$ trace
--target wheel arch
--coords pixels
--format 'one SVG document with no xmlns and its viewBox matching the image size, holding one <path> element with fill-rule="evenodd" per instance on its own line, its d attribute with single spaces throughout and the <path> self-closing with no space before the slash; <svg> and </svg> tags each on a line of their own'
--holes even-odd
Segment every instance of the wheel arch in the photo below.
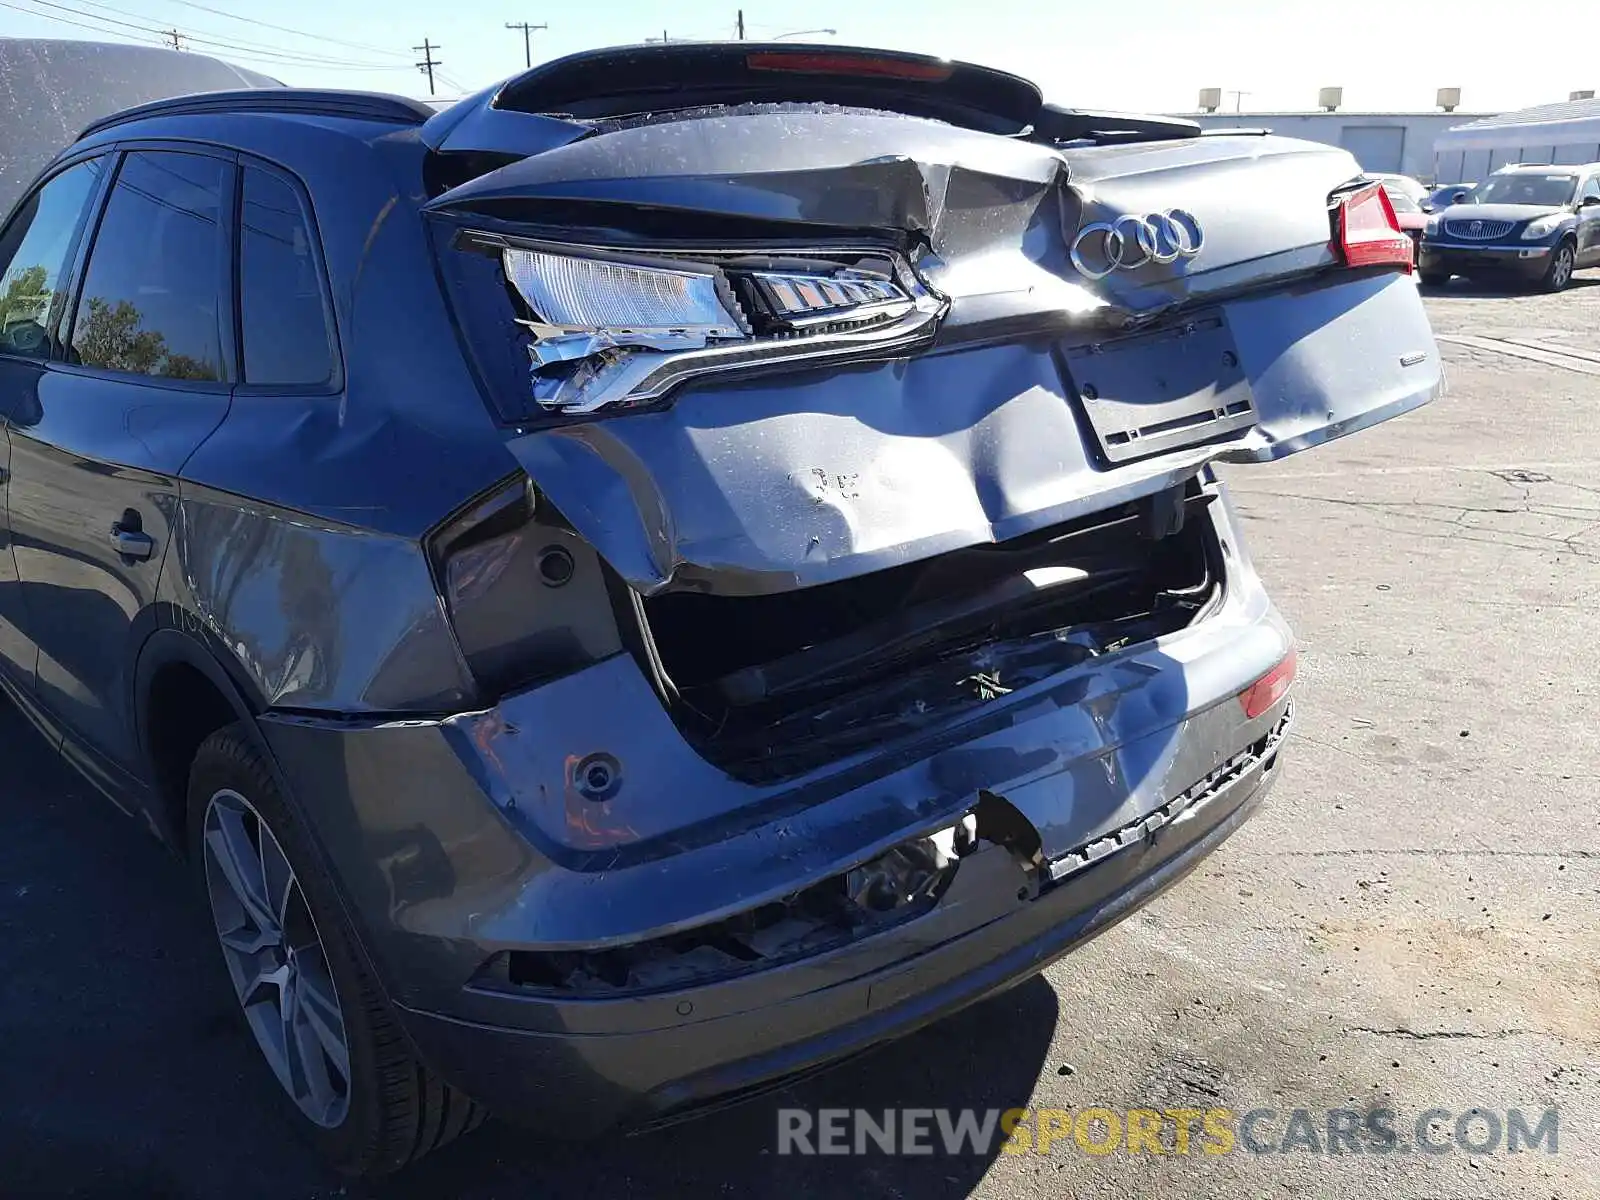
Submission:
<svg viewBox="0 0 1600 1200">
<path fill-rule="evenodd" d="M 135 732 L 154 792 L 153 817 L 163 838 L 181 853 L 185 853 L 188 768 L 199 745 L 211 732 L 230 724 L 239 724 L 273 767 L 281 789 L 288 790 L 255 719 L 266 707 L 242 673 L 227 668 L 213 649 L 182 629 L 162 628 L 151 633 L 141 645 L 133 680 Z"/>
</svg>

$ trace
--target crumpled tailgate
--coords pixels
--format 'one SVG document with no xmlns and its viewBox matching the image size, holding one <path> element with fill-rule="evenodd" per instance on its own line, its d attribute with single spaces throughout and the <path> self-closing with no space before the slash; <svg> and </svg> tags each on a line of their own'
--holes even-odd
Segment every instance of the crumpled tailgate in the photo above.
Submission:
<svg viewBox="0 0 1600 1200">
<path fill-rule="evenodd" d="M 673 585 L 733 594 L 809 586 L 982 542 L 1002 540 L 1173 486 L 1213 459 L 1274 459 L 1424 404 L 1439 389 L 1439 361 L 1423 309 L 1408 275 L 1343 269 L 1329 238 L 1329 194 L 1358 171 L 1345 151 L 1269 137 L 1195 138 L 1135 145 L 1060 149 L 909 118 L 851 111 L 733 113 L 621 126 L 515 163 L 442 194 L 429 208 L 453 224 L 493 219 L 503 233 L 523 205 L 529 222 L 557 213 L 636 245 L 643 213 L 656 237 L 680 219 L 703 239 L 708 220 L 781 246 L 846 235 L 884 240 L 916 258 L 926 284 L 949 302 L 933 348 L 909 358 L 693 381 L 661 408 L 602 412 L 585 421 L 518 420 L 508 444 L 539 487 L 635 590 L 648 594 Z M 1089 277 L 1071 255 L 1094 224 L 1145 220 L 1174 209 L 1188 213 L 1205 235 L 1194 251 Z M 1166 328 L 1161 345 L 1115 356 L 1122 337 Z"/>
</svg>

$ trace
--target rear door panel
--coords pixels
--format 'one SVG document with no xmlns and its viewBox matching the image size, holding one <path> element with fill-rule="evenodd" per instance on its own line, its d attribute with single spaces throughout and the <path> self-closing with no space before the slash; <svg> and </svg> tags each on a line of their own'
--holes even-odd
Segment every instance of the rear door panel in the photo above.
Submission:
<svg viewBox="0 0 1600 1200">
<path fill-rule="evenodd" d="M 29 411 L 12 413 L 9 505 L 13 550 L 31 637 L 38 649 L 35 694 L 71 731 L 81 766 L 94 775 L 133 770 L 138 761 L 132 705 L 132 673 L 138 647 L 154 626 L 156 589 L 177 506 L 177 471 L 226 414 L 230 400 L 232 306 L 228 252 L 235 170 L 231 157 L 147 147 L 124 155 L 78 275 L 70 328 L 63 327 L 64 360 L 45 364 Z M 114 537 L 116 529 L 137 533 L 145 544 L 129 555 Z"/>
</svg>

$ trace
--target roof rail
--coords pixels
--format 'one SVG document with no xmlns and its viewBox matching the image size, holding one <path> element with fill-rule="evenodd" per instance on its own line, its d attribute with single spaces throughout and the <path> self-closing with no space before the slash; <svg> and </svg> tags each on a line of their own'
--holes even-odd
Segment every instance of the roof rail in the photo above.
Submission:
<svg viewBox="0 0 1600 1200">
<path fill-rule="evenodd" d="M 286 88 L 262 88 L 207 92 L 159 100 L 129 108 L 92 122 L 79 134 L 79 140 L 122 124 L 159 116 L 265 112 L 342 117 L 419 126 L 435 114 L 435 110 L 416 100 L 389 94 L 351 91 Z"/>
</svg>

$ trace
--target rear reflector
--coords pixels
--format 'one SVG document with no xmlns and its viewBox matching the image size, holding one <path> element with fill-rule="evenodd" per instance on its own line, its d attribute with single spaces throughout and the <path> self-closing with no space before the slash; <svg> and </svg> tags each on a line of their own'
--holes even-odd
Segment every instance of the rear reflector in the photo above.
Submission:
<svg viewBox="0 0 1600 1200">
<path fill-rule="evenodd" d="M 757 52 L 746 56 L 746 68 L 754 70 L 901 79 L 940 82 L 950 78 L 952 68 L 947 64 L 880 56 L 819 52 Z"/>
<path fill-rule="evenodd" d="M 1339 251 L 1348 267 L 1381 266 L 1397 266 L 1408 273 L 1412 270 L 1414 259 L 1414 243 L 1399 227 L 1392 204 L 1381 185 L 1373 184 L 1340 197 L 1337 203 L 1334 248 Z"/>
<path fill-rule="evenodd" d="M 1297 651 L 1292 647 L 1285 658 L 1276 666 L 1241 693 L 1239 697 L 1246 718 L 1252 719 L 1261 715 L 1270 709 L 1286 695 L 1295 677 L 1297 665 Z"/>
</svg>

